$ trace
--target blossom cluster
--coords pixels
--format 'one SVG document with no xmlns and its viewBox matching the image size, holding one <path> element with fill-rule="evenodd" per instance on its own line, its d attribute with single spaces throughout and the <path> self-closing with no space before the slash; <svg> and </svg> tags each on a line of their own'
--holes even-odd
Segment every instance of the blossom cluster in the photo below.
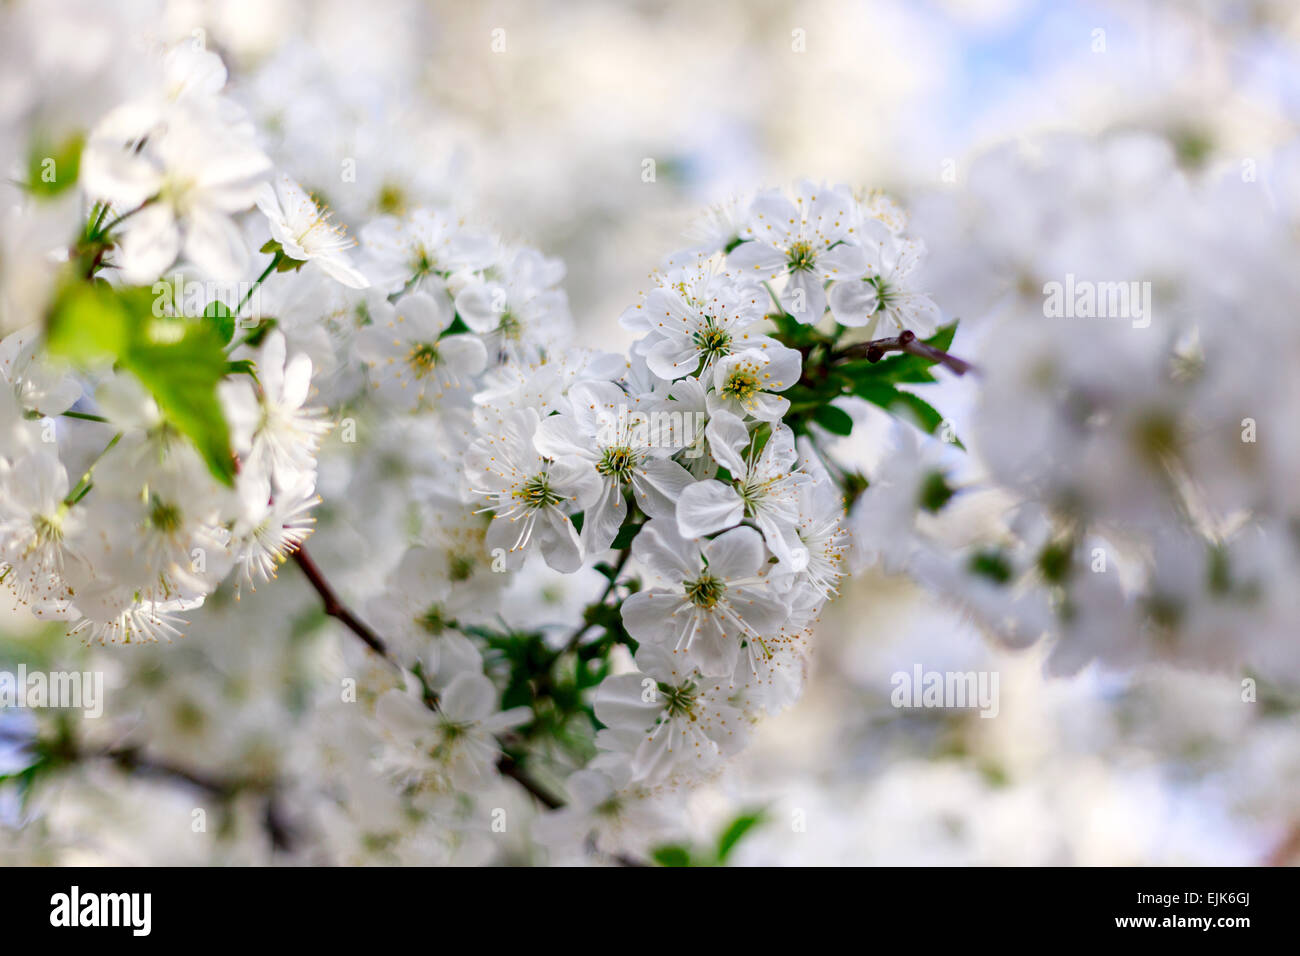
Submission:
<svg viewBox="0 0 1300 956">
<path fill-rule="evenodd" d="M 148 642 L 177 636 L 184 612 L 194 610 L 231 573 L 246 586 L 266 580 L 311 530 L 318 444 L 329 426 L 323 409 L 310 404 L 312 361 L 272 328 L 228 345 L 185 323 L 171 270 L 179 256 L 194 273 L 208 277 L 220 310 L 229 316 L 241 303 L 220 303 L 221 282 L 237 279 L 250 260 L 247 237 L 236 215 L 268 199 L 271 161 L 256 145 L 251 122 L 223 92 L 226 71 L 217 55 L 185 42 L 158 58 L 147 82 L 95 122 L 79 156 L 79 175 L 40 163 L 31 166 L 54 195 L 45 196 L 34 182 L 11 214 L 19 231 L 47 230 L 75 205 L 85 224 L 44 255 L 60 269 L 43 269 L 49 300 L 29 303 L 7 294 L 0 408 L 5 432 L 0 457 L 0 578 L 17 600 L 42 617 L 64 620 L 85 642 Z M 53 348 L 53 313 L 82 315 L 63 326 L 65 350 L 87 360 L 77 369 Z M 204 456 L 193 437 L 203 415 L 224 446 Z M 10 293 L 33 278 L 6 262 L 5 287 Z M 187 405 L 186 389 L 201 388 L 208 378 L 207 408 Z M 93 310 L 117 306 L 131 315 L 97 315 Z M 265 217 L 248 229 L 267 229 Z"/>
<path fill-rule="evenodd" d="M 813 326 L 826 315 L 871 334 L 880 321 L 932 332 L 938 309 L 908 281 L 923 247 L 902 235 L 902 214 L 883 197 L 802 183 L 793 199 L 771 191 L 712 211 L 696 245 L 671 255 L 621 323 L 638 336 L 626 355 L 576 347 L 560 262 L 482 230 L 448 207 L 422 206 L 371 216 L 353 241 L 319 201 L 272 161 L 246 108 L 228 94 L 226 68 L 216 54 L 189 40 L 153 54 L 145 81 L 90 122 L 75 179 L 50 177 L 51 197 L 29 184 L 15 214 L 20 225 L 68 214 L 81 223 L 61 241 L 41 297 L 6 311 L 2 534 L 3 581 L 18 601 L 94 643 L 170 640 L 227 578 L 236 595 L 272 578 L 313 531 L 318 493 L 345 501 L 373 480 L 367 469 L 393 441 L 408 475 L 400 500 L 373 501 L 378 516 L 392 507 L 408 527 L 404 549 L 376 562 L 389 568 L 360 609 L 405 681 L 381 667 L 366 673 L 380 747 L 374 758 L 394 780 L 434 794 L 496 786 L 504 741 L 536 743 L 542 700 L 510 700 L 513 681 L 539 675 L 501 670 L 501 609 L 540 573 L 602 577 L 606 585 L 568 638 L 530 620 L 520 630 L 546 650 L 546 668 L 571 655 L 597 672 L 582 696 L 594 722 L 570 764 L 572 805 L 547 824 L 562 833 L 583 806 L 623 822 L 629 801 L 660 796 L 713 771 L 742 745 L 753 721 L 794 701 L 804 680 L 812 628 L 843 572 L 843 490 L 827 469 L 808 407 L 794 409 L 785 394 L 801 381 L 805 355 L 773 334 L 772 318 Z M 321 460 L 332 426 L 339 440 Z"/>
<path fill-rule="evenodd" d="M 803 182 L 792 199 L 772 191 L 711 211 L 697 230 L 698 244 L 668 256 L 649 290 L 620 319 L 637 336 L 627 356 L 592 354 L 558 340 L 520 352 L 497 344 L 485 361 L 471 330 L 504 338 L 531 334 L 538 290 L 517 278 L 499 284 L 495 328 L 471 313 L 485 295 L 450 262 L 442 280 L 411 269 L 393 275 L 386 362 L 371 362 L 372 385 L 393 395 L 403 408 L 457 423 L 441 430 L 468 506 L 491 516 L 482 544 L 499 571 L 525 567 L 531 553 L 564 575 L 598 563 L 621 626 L 586 644 L 582 628 L 557 653 L 611 650 L 610 638 L 635 652 L 629 666 L 608 674 L 594 690 L 595 752 L 576 789 L 602 795 L 558 814 L 560 831 L 622 822 L 630 807 L 710 774 L 742 746 L 754 721 L 795 701 L 805 679 L 810 638 L 822 606 L 836 592 L 845 547 L 843 490 L 828 472 L 818 434 L 784 395 L 803 375 L 803 354 L 773 336 L 772 315 L 811 326 L 835 308 L 843 326 L 933 326 L 938 308 L 908 281 L 924 247 L 903 235 L 902 213 L 882 197 Z M 424 668 L 443 697 L 435 715 L 422 702 L 428 686 L 389 690 L 380 700 L 378 716 L 394 737 L 396 761 L 423 778 L 456 782 L 491 779 L 492 735 L 531 721 L 527 708 L 492 713 L 480 658 L 463 634 L 479 632 L 467 602 L 473 588 L 444 591 L 433 605 L 411 604 L 408 569 L 453 566 L 456 556 L 420 548 L 403 559 L 394 587 L 372 604 L 374 613 L 397 633 L 435 635 L 436 663 Z M 463 316 L 466 332 L 430 341 L 410 337 L 430 313 Z M 421 388 L 441 363 L 452 368 L 433 393 Z M 489 272 L 510 276 L 509 259 Z M 639 575 L 625 596 L 625 571 Z M 387 612 L 404 607 L 405 623 Z M 460 235 L 448 247 L 466 247 Z"/>
<path fill-rule="evenodd" d="M 845 189 L 802 185 L 795 201 L 771 193 L 733 206 L 718 236 L 667 257 L 649 290 L 621 316 L 623 325 L 639 335 L 626 356 L 591 353 L 552 337 L 546 346 L 509 349 L 510 336 L 531 336 L 540 292 L 517 278 L 499 284 L 495 328 L 466 317 L 466 331 L 430 342 L 408 338 L 412 312 L 462 316 L 486 295 L 451 268 L 443 280 L 407 271 L 395 276 L 387 362 L 371 363 L 372 386 L 447 422 L 441 433 L 467 507 L 492 516 L 481 538 L 485 556 L 501 571 L 524 567 L 533 553 L 553 571 L 569 575 L 598 562 L 607 579 L 634 666 L 607 676 L 594 690 L 597 754 L 580 778 L 606 809 L 665 791 L 709 773 L 743 745 L 751 722 L 794 701 L 803 682 L 812 627 L 841 576 L 843 497 L 806 429 L 800 441 L 785 420 L 792 406 L 784 394 L 802 375 L 802 354 L 769 334 L 771 309 L 781 314 L 816 261 L 853 260 L 839 280 L 881 292 L 880 315 L 924 301 L 896 272 L 884 277 L 875 264 L 914 243 L 874 227 L 882 221 Z M 403 560 L 395 587 L 371 604 L 378 620 L 414 638 L 420 628 L 435 635 L 440 667 L 429 667 L 437 691 L 447 690 L 437 716 L 421 704 L 421 690 L 392 689 L 380 700 L 380 718 L 422 762 L 424 775 L 462 781 L 487 778 L 495 750 L 466 744 L 465 726 L 480 727 L 478 741 L 531 718 L 527 712 L 486 715 L 483 697 L 471 708 L 460 697 L 471 681 L 485 692 L 479 661 L 464 640 L 471 587 L 427 605 L 410 604 L 407 567 L 452 566 L 457 556 L 418 548 Z M 450 345 L 463 338 L 447 378 L 434 393 L 420 391 Z M 757 271 L 751 246 L 774 250 L 784 248 L 782 262 Z M 765 222 L 773 207 L 794 221 L 771 240 Z M 500 338 L 486 360 L 470 330 Z M 637 573 L 637 590 L 622 597 L 625 571 Z M 822 220 L 860 224 L 818 233 Z M 585 650 L 581 632 L 558 652 Z M 396 621 L 385 608 L 406 607 L 407 622 Z M 858 234 L 875 236 L 869 255 Z M 479 757 L 471 771 L 466 749 Z"/>
<path fill-rule="evenodd" d="M 851 523 L 860 565 L 876 561 L 912 574 L 978 618 L 994 636 L 1013 647 L 1048 640 L 1051 672 L 1074 674 L 1095 660 L 1113 669 L 1157 663 L 1295 676 L 1299 661 L 1291 632 L 1297 592 L 1289 583 L 1296 571 L 1294 450 L 1289 423 L 1297 413 L 1295 385 L 1286 369 L 1297 348 L 1291 306 L 1300 290 L 1292 267 L 1297 211 L 1288 155 L 1199 168 L 1182 163 L 1167 139 L 1144 133 L 1116 133 L 1097 141 L 1065 136 L 1034 150 L 1006 146 L 974 163 L 966 190 L 926 200 L 916 214 L 937 245 L 935 284 L 956 307 L 979 319 L 969 325 L 983 374 L 967 437 L 975 460 L 963 473 L 906 434 L 856 506 Z M 918 487 L 948 480 L 962 485 L 949 507 L 983 511 L 984 526 L 961 542 L 918 522 Z"/>
<path fill-rule="evenodd" d="M 559 860 L 648 852 L 680 822 L 679 801 L 746 745 L 757 722 L 795 703 L 810 675 L 817 622 L 851 570 L 906 574 L 1016 648 L 1044 640 L 1053 673 L 1161 662 L 1293 675 L 1296 552 L 1295 387 L 1284 372 L 1298 345 L 1290 318 L 1299 192 L 1282 177 L 1266 190 L 1236 169 L 1192 169 L 1161 137 L 1126 135 L 993 152 L 972 168 L 964 188 L 899 206 L 882 193 L 814 182 L 739 196 L 706 211 L 636 299 L 586 321 L 620 329 L 631 345 L 616 354 L 587 347 L 576 335 L 563 262 L 512 238 L 518 225 L 485 223 L 428 158 L 433 116 L 404 114 L 401 138 L 379 124 L 355 136 L 335 114 L 370 114 L 369 90 L 331 78 L 310 49 L 285 47 L 243 78 L 197 36 L 142 47 L 140 25 L 86 5 L 76 56 L 40 37 L 34 3 L 0 10 L 0 159 L 7 169 L 0 232 L 0 582 L 12 600 L 90 644 L 170 645 L 86 650 L 118 671 L 108 728 L 85 752 L 111 755 L 122 737 L 140 745 L 123 764 L 203 758 L 235 782 L 216 791 L 265 799 L 244 817 L 277 821 L 290 775 L 297 833 L 317 834 L 326 861 L 477 862 L 510 857 L 488 822 L 495 809 L 529 806 L 528 831 Z M 967 386 L 972 413 L 957 431 L 925 398 L 936 381 Z M 979 372 L 957 383 L 934 363 L 953 342 L 956 313 Z M 47 766 L 64 768 L 75 748 L 60 737 Z M 291 560 L 304 572 L 263 587 Z"/>
</svg>

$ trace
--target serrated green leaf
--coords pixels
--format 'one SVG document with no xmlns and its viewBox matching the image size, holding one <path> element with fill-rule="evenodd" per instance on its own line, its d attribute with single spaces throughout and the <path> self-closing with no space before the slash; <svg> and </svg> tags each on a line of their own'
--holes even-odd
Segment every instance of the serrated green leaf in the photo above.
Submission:
<svg viewBox="0 0 1300 956">
<path fill-rule="evenodd" d="M 900 392 L 893 384 L 883 381 L 872 380 L 857 382 L 852 390 L 853 394 L 888 410 L 895 402 Z"/>
<path fill-rule="evenodd" d="M 942 415 L 927 402 L 912 393 L 898 390 L 892 405 L 895 410 L 900 405 L 912 414 L 917 425 L 928 434 L 935 434 L 944 420 Z"/>
<path fill-rule="evenodd" d="M 903 391 L 885 383 L 871 383 L 870 387 L 857 388 L 854 393 L 896 416 L 909 419 L 923 431 L 932 435 L 937 433 L 944 421 L 943 416 L 925 400 L 910 392 Z M 953 437 L 952 442 L 959 447 L 964 448 L 960 441 Z"/>
<path fill-rule="evenodd" d="M 47 318 L 46 348 L 52 354 L 82 365 L 111 361 L 135 375 L 152 395 L 165 418 L 194 444 L 214 476 L 225 485 L 233 485 L 234 463 L 230 448 L 229 431 L 217 397 L 217 385 L 230 370 L 220 332 L 212 318 L 190 319 L 154 315 L 155 296 L 149 288 L 139 287 L 115 289 L 104 283 L 70 281 L 59 290 Z"/>
<path fill-rule="evenodd" d="M 227 372 L 224 344 L 213 325 L 184 320 L 155 320 L 147 324 L 121 360 L 150 391 L 164 416 L 194 443 L 214 477 L 224 485 L 233 486 L 235 473 L 228 426 L 217 397 L 217 386 Z M 165 326 L 178 324 L 184 327 L 164 330 Z"/>
<path fill-rule="evenodd" d="M 933 363 L 910 355 L 890 356 L 874 364 L 864 358 L 845 362 L 835 368 L 836 373 L 848 381 L 850 390 L 860 382 L 889 383 L 909 383 L 913 384 L 930 383 L 938 381 L 929 370 Z"/>
<path fill-rule="evenodd" d="M 956 320 L 939 328 L 934 335 L 923 340 L 926 344 L 943 351 L 948 351 L 951 346 L 958 324 Z"/>
</svg>

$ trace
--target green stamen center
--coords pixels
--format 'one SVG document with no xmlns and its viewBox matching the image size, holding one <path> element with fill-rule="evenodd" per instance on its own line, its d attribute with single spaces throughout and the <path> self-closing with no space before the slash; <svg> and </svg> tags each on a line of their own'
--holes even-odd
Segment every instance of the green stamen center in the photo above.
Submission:
<svg viewBox="0 0 1300 956">
<path fill-rule="evenodd" d="M 452 622 L 446 615 L 441 605 L 433 604 L 421 616 L 416 619 L 416 623 L 426 632 L 435 636 L 440 634 L 450 627 Z"/>
<path fill-rule="evenodd" d="M 155 529 L 166 534 L 172 534 L 180 528 L 181 522 L 181 513 L 179 508 L 162 500 L 155 495 L 151 499 L 149 518 L 150 525 Z"/>
<path fill-rule="evenodd" d="M 633 450 L 626 446 L 614 446 L 606 449 L 602 457 L 596 466 L 596 470 L 603 476 L 616 478 L 621 481 L 626 481 L 630 476 L 635 457 Z"/>
<path fill-rule="evenodd" d="M 789 271 L 811 271 L 815 264 L 815 252 L 811 243 L 802 240 L 792 244 L 789 250 Z"/>
<path fill-rule="evenodd" d="M 522 501 L 526 506 L 532 509 L 538 509 L 557 504 L 564 499 L 550 487 L 548 477 L 544 474 L 538 474 L 529 479 L 518 489 L 513 492 L 515 498 Z"/>
<path fill-rule="evenodd" d="M 737 369 L 730 374 L 724 383 L 721 390 L 723 395 L 744 402 L 750 400 L 762 387 L 757 373 L 751 369 Z"/>
<path fill-rule="evenodd" d="M 704 328 L 694 333 L 692 337 L 696 346 L 703 354 L 705 361 L 709 362 L 718 357 L 730 354 L 731 336 L 729 332 L 716 326 L 713 318 L 709 317 Z"/>
<path fill-rule="evenodd" d="M 725 582 L 705 572 L 700 578 L 684 584 L 687 599 L 696 606 L 705 609 L 711 609 L 716 605 L 726 589 Z"/>
<path fill-rule="evenodd" d="M 665 713 L 667 717 L 687 716 L 694 721 L 695 717 L 691 712 L 697 699 L 696 688 L 694 684 L 688 684 L 676 687 L 659 682 L 658 688 L 665 700 Z"/>
<path fill-rule="evenodd" d="M 417 377 L 422 377 L 434 369 L 438 362 L 439 356 L 437 345 L 433 343 L 421 343 L 413 346 L 409 352 L 407 358 L 408 365 Z"/>
</svg>

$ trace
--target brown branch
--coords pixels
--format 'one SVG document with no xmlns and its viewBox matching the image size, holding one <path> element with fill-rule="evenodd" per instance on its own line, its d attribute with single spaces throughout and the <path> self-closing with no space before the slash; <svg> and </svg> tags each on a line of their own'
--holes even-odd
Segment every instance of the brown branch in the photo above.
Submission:
<svg viewBox="0 0 1300 956">
<path fill-rule="evenodd" d="M 497 767 L 500 773 L 513 779 L 547 808 L 553 810 L 564 806 L 564 802 L 550 794 L 527 774 L 512 757 L 503 753 L 498 760 Z"/>
<path fill-rule="evenodd" d="M 82 749 L 68 735 L 42 744 L 38 737 L 2 734 L 4 741 L 45 752 L 54 768 L 95 760 L 107 761 L 126 774 L 181 784 L 203 792 L 224 803 L 228 803 L 242 792 L 258 793 L 266 802 L 263 822 L 273 849 L 280 851 L 292 850 L 296 835 L 281 813 L 278 796 L 281 788 L 273 781 L 247 777 L 222 777 L 149 755 L 136 746 L 120 746 L 101 749 Z"/>
<path fill-rule="evenodd" d="M 29 748 L 50 761 L 53 765 L 78 763 L 93 759 L 109 761 L 122 770 L 146 776 L 177 780 L 221 798 L 228 798 L 242 790 L 269 791 L 274 785 L 252 778 L 222 778 L 145 754 L 139 746 L 124 745 L 99 749 L 80 748 L 65 729 L 57 738 L 44 740 L 38 735 L 13 733 L 0 729 L 0 741 L 23 748 Z"/>
<path fill-rule="evenodd" d="M 130 747 L 119 747 L 96 752 L 75 752 L 59 755 L 74 760 L 80 757 L 98 757 L 109 760 L 125 772 L 180 781 L 226 801 L 243 790 L 270 791 L 273 787 L 265 782 L 250 779 L 222 778 L 145 755 L 139 749 Z"/>
<path fill-rule="evenodd" d="M 401 670 L 400 665 L 390 653 L 386 643 L 371 629 L 356 617 L 339 598 L 318 567 L 301 545 L 292 557 L 320 597 L 326 614 L 337 619 L 378 654 Z M 503 753 L 498 760 L 497 767 L 500 773 L 516 781 L 546 808 L 553 810 L 564 806 L 564 802 L 550 793 L 529 776 L 509 754 Z M 424 703 L 432 710 L 438 710 L 437 696 L 425 685 Z M 644 866 L 642 862 L 619 855 L 614 859 L 624 866 Z M 613 580 L 606 592 L 606 597 L 613 586 Z M 621 569 L 626 557 L 618 563 Z"/>
<path fill-rule="evenodd" d="M 322 607 L 325 613 L 341 622 L 376 653 L 398 668 L 402 667 L 391 654 L 385 641 L 354 614 L 339 598 L 304 546 L 300 545 L 293 555 L 293 559 L 322 600 Z"/>
<path fill-rule="evenodd" d="M 337 619 L 372 649 L 400 669 L 404 669 L 390 653 L 386 643 L 371 629 L 356 617 L 339 598 L 319 568 L 307 553 L 302 545 L 292 556 L 320 597 L 326 614 Z M 565 806 L 564 802 L 539 785 L 508 754 L 502 753 L 497 762 L 497 768 L 501 774 L 514 780 L 545 807 L 554 810 Z M 625 550 L 601 600 L 606 600 L 629 554 Z M 430 710 L 438 710 L 438 698 L 426 684 L 423 700 Z M 622 866 L 645 866 L 644 862 L 622 855 L 617 855 L 612 858 Z M 583 628 L 570 640 L 574 645 L 587 628 Z"/>
<path fill-rule="evenodd" d="M 875 363 L 881 360 L 887 352 L 896 351 L 931 360 L 944 366 L 959 376 L 976 369 L 973 364 L 923 342 L 911 330 L 904 330 L 896 337 L 878 339 L 848 346 L 833 354 L 834 359 L 865 358 L 869 362 Z"/>
</svg>

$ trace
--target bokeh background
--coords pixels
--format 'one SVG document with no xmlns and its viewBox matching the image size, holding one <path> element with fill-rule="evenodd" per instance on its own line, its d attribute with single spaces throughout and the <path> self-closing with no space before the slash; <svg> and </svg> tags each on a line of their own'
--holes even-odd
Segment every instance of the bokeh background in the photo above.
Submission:
<svg viewBox="0 0 1300 956">
<path fill-rule="evenodd" d="M 1144 128 L 1166 135 L 1187 163 L 1228 162 L 1265 154 L 1295 135 L 1300 114 L 1300 5 L 1277 2 L 977 0 L 693 0 L 501 2 L 185 0 L 127 6 L 160 43 L 202 33 L 230 64 L 232 91 L 272 133 L 271 153 L 328 199 L 344 222 L 368 212 L 351 194 L 329 188 L 345 158 L 371 188 L 363 203 L 402 208 L 406 182 L 566 261 L 573 312 L 584 343 L 618 349 L 629 341 L 616 319 L 701 208 L 746 190 L 805 177 L 886 189 L 906 206 L 933 193 L 961 189 L 971 158 L 992 145 L 1059 132 Z M 1039 651 L 999 652 L 969 623 L 903 581 L 875 574 L 853 580 L 818 629 L 813 676 L 800 705 L 761 726 L 756 740 L 724 777 L 692 797 L 690 825 L 701 842 L 745 808 L 763 808 L 766 820 L 741 843 L 734 862 L 818 864 L 1256 864 L 1300 861 L 1300 702 L 1270 691 L 1243 703 L 1240 676 L 1160 670 L 1046 679 Z M 309 673 L 296 659 L 319 650 L 268 648 L 240 631 L 236 614 L 214 599 L 179 647 L 93 651 L 114 682 L 139 689 L 154 675 L 157 694 L 139 718 L 170 729 L 170 746 L 200 760 L 255 762 L 263 739 L 268 764 L 287 760 L 278 724 L 288 673 Z M 44 805 L 65 831 L 84 835 L 76 853 L 85 861 L 146 862 L 178 851 L 148 844 L 142 817 L 166 812 L 168 793 L 150 788 L 147 799 L 96 798 L 83 779 Z M 891 675 L 920 663 L 927 670 L 998 671 L 1002 698 L 996 719 L 968 710 L 900 710 L 890 706 Z M 23 611 L 2 619 L 4 661 L 69 668 L 86 659 L 73 641 L 34 627 Z M 289 576 L 253 599 L 304 609 L 311 596 Z M 932 401 L 960 427 L 968 394 L 956 383 L 935 390 Z M 867 426 L 845 453 L 868 464 L 880 451 L 880 431 Z M 317 552 L 360 546 L 358 529 L 325 529 Z M 221 726 L 219 698 L 238 687 L 238 727 Z M 250 857 L 212 845 L 180 860 L 246 861 Z"/>
</svg>

